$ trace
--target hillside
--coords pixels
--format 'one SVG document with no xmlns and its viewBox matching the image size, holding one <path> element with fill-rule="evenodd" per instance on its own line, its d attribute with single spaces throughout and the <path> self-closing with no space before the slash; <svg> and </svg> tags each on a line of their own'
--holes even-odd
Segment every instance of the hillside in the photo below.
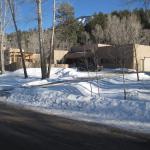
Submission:
<svg viewBox="0 0 150 150">
<path fill-rule="evenodd" d="M 86 41 L 90 39 L 91 43 L 97 42 L 96 39 L 98 39 L 99 43 L 101 42 L 102 43 L 115 44 L 110 38 L 113 38 L 113 36 L 111 37 L 111 32 L 108 38 L 107 36 L 108 36 L 107 32 L 111 30 L 113 31 L 114 30 L 112 26 L 111 25 L 108 29 L 109 24 L 114 24 L 113 21 L 113 17 L 117 17 L 115 18 L 121 21 L 122 20 L 129 20 L 129 16 L 136 15 L 137 17 L 137 22 L 133 23 L 133 25 L 139 23 L 140 23 L 142 29 L 140 31 L 140 36 L 138 40 L 139 42 L 137 43 L 148 45 L 150 44 L 150 23 L 148 17 L 150 15 L 150 11 L 149 10 L 147 14 L 143 9 L 136 9 L 131 12 L 127 10 L 119 11 L 115 11 L 110 14 L 106 14 L 102 13 L 94 14 L 90 16 L 83 16 L 76 18 L 75 17 L 73 22 L 69 24 L 61 26 L 57 25 L 57 27 L 55 39 L 55 48 L 58 49 L 64 49 L 69 48 L 74 45 L 85 44 Z M 36 29 L 31 29 L 28 31 L 23 31 L 22 34 L 22 44 L 23 48 L 27 51 L 31 51 L 38 52 L 38 34 Z M 44 32 L 44 48 L 46 52 L 50 49 L 51 31 L 50 29 L 45 29 Z M 15 33 L 11 33 L 7 35 L 7 46 L 13 47 L 17 47 L 16 35 Z M 112 18 L 112 22 L 108 21 L 108 16 L 109 18 L 111 14 Z M 72 41 L 71 41 L 67 39 L 72 39 Z M 97 27 L 98 24 L 98 29 Z"/>
</svg>

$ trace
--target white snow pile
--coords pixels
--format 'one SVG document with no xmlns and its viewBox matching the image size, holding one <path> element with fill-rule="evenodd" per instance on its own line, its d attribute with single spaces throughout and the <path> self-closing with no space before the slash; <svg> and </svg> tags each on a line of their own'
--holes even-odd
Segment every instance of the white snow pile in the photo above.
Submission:
<svg viewBox="0 0 150 150">
<path fill-rule="evenodd" d="M 94 72 L 83 72 L 77 71 L 77 68 L 65 68 L 67 69 L 61 68 L 51 68 L 51 79 L 56 79 L 61 78 L 65 79 L 66 77 L 69 78 L 74 78 L 79 77 L 77 78 L 88 77 L 95 77 L 96 75 L 100 75 L 103 73 L 99 72 L 97 74 Z M 40 78 L 41 78 L 41 69 L 39 68 L 27 68 L 27 72 L 29 77 Z M 9 75 L 10 77 L 10 75 L 15 77 L 17 76 L 21 76 L 21 77 L 25 76 L 22 74 L 24 74 L 23 69 L 20 69 L 11 73 L 9 72 L 5 75 Z"/>
<path fill-rule="evenodd" d="M 124 71 L 126 73 L 133 73 L 137 71 L 133 69 L 123 68 L 117 68 L 115 69 L 111 69 L 110 71 L 118 72 L 122 73 Z"/>
<path fill-rule="evenodd" d="M 77 112 L 81 112 L 92 115 L 98 118 L 98 119 L 107 120 L 122 120 L 135 121 L 146 122 L 150 122 L 150 102 L 142 101 L 135 101 L 123 100 L 107 99 L 103 97 L 95 96 L 87 96 L 75 95 L 59 91 L 55 91 L 41 88 L 32 88 L 34 89 L 27 88 L 23 89 L 19 88 L 21 89 L 16 89 L 14 90 L 12 95 L 7 99 L 8 102 L 12 102 L 17 104 L 24 105 L 32 106 L 36 107 L 40 107 L 48 109 L 56 109 L 64 111 Z"/>
</svg>

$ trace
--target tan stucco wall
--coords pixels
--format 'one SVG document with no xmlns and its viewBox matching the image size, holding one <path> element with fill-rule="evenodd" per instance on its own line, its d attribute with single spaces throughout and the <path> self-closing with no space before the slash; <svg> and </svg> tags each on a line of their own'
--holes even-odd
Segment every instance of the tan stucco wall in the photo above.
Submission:
<svg viewBox="0 0 150 150">
<path fill-rule="evenodd" d="M 136 69 L 136 65 L 135 48 L 136 50 L 137 59 L 138 63 L 138 67 L 139 71 L 150 71 L 150 46 L 137 44 L 134 45 L 132 44 L 128 45 L 125 45 L 113 47 L 114 46 L 106 47 L 99 48 L 98 55 L 98 56 L 102 58 L 106 58 L 111 60 L 113 58 L 117 57 L 122 58 L 124 52 L 125 60 L 125 67 L 132 69 Z M 119 64 L 116 64 L 111 63 L 107 64 L 104 64 L 105 67 L 113 67 L 114 64 L 114 67 L 123 67 Z"/>
<path fill-rule="evenodd" d="M 54 64 L 57 64 L 57 61 L 59 61 L 63 59 L 64 57 L 68 52 L 68 50 L 54 50 Z"/>
<path fill-rule="evenodd" d="M 150 46 L 144 45 L 135 44 L 136 53 L 137 55 L 138 65 L 139 71 L 146 71 L 144 69 L 144 60 L 145 62 L 146 63 L 148 62 L 145 60 L 145 59 L 150 57 Z M 136 69 L 136 65 L 135 52 L 134 55 L 134 69 Z M 145 64 L 145 65 L 149 65 L 147 64 Z M 150 67 L 149 70 L 150 72 Z"/>
</svg>

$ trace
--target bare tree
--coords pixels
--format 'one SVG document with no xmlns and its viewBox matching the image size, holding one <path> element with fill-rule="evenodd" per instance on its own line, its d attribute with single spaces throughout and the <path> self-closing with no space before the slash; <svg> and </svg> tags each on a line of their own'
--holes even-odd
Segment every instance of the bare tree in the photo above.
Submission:
<svg viewBox="0 0 150 150">
<path fill-rule="evenodd" d="M 106 27 L 105 33 L 107 40 L 114 44 L 118 46 L 124 45 L 131 44 L 135 45 L 136 42 L 138 42 L 140 32 L 141 28 L 141 26 L 140 22 L 135 15 L 131 14 L 130 16 L 126 17 L 124 17 L 121 19 L 116 16 L 108 16 L 107 29 Z M 127 60 L 126 60 L 130 54 L 130 52 L 128 55 L 128 51 L 126 49 L 122 49 L 121 57 L 122 61 L 120 61 L 122 68 L 123 79 L 124 91 L 124 99 L 126 99 L 126 92 L 125 77 L 125 73 L 124 69 L 126 65 Z M 136 62 L 137 82 L 138 81 L 139 81 L 138 61 L 137 60 L 136 50 L 134 47 L 134 54 Z"/>
<path fill-rule="evenodd" d="M 16 19 L 15 7 L 14 0 L 7 0 L 10 11 L 12 18 L 15 29 L 17 36 L 17 40 L 18 46 L 20 50 L 22 61 L 23 68 L 24 72 L 24 77 L 27 78 L 28 78 L 26 67 L 25 62 L 24 55 L 21 42 L 21 33 L 18 28 L 17 24 Z"/>
<path fill-rule="evenodd" d="M 128 5 L 135 3 L 135 2 L 139 2 L 143 4 L 145 12 L 145 14 L 148 19 L 148 23 L 150 23 L 150 16 L 149 12 L 150 0 L 125 0 L 124 1 L 128 3 L 126 4 L 130 4 Z"/>
<path fill-rule="evenodd" d="M 135 60 L 136 64 L 137 80 L 138 81 L 140 80 L 139 75 L 139 66 L 137 56 L 137 51 L 136 53 L 137 47 L 135 47 L 135 44 L 141 41 L 139 41 L 140 34 L 141 28 L 142 30 L 141 24 L 136 15 L 131 15 L 129 19 L 128 17 L 127 23 L 128 27 L 128 32 L 127 32 L 129 36 L 130 42 L 132 42 L 134 47 L 133 46 Z"/>
<path fill-rule="evenodd" d="M 44 51 L 43 42 L 43 36 L 42 21 L 42 11 L 41 4 L 41 0 L 36 0 L 37 8 L 38 23 L 38 27 L 39 41 L 39 48 L 40 52 L 41 64 L 41 71 L 42 79 L 48 78 L 47 77 L 47 72 L 46 63 L 46 59 Z"/>
<path fill-rule="evenodd" d="M 54 49 L 54 43 L 55 33 L 55 29 L 56 15 L 56 2 L 57 1 L 53 0 L 53 26 L 51 38 L 50 47 L 50 53 L 49 60 L 48 73 L 48 77 L 50 77 L 51 65 L 53 57 Z"/>
<path fill-rule="evenodd" d="M 83 46 L 84 54 L 83 63 L 85 63 L 80 65 L 83 65 L 83 68 L 85 64 L 86 70 L 88 73 L 88 77 L 90 77 L 90 65 L 89 61 L 88 54 L 87 50 L 85 46 Z M 90 39 L 90 35 L 85 31 L 81 33 L 81 43 L 86 45 L 86 47 L 87 45 L 89 49 L 91 44 Z M 93 91 L 91 82 L 89 82 L 90 86 L 91 97 L 93 95 Z"/>
<path fill-rule="evenodd" d="M 108 18 L 107 27 L 105 31 L 105 33 L 107 41 L 109 41 L 114 44 L 118 46 L 122 45 L 125 41 L 124 42 L 124 38 L 126 38 L 124 34 L 126 34 L 124 20 L 121 21 L 117 16 L 113 16 L 109 15 Z M 125 78 L 124 65 L 125 67 L 124 54 L 124 49 L 123 51 L 123 55 L 122 53 L 121 59 L 124 60 L 120 62 L 122 67 L 122 73 L 123 87 L 124 95 L 124 99 L 126 99 L 126 93 Z"/>
<path fill-rule="evenodd" d="M 98 43 L 99 44 L 104 41 L 104 32 L 101 26 L 101 25 L 96 24 L 96 25 L 93 31 L 92 32 L 92 36 L 94 37 L 94 41 L 95 45 L 91 46 L 91 51 L 92 49 L 93 58 L 92 56 L 94 63 L 94 67 L 96 75 L 98 90 L 98 94 L 100 97 L 100 93 L 99 80 L 98 73 L 99 69 L 98 65 L 99 67 L 99 62 L 98 58 L 96 54 L 96 51 L 98 47 Z"/>
<path fill-rule="evenodd" d="M 99 80 L 98 74 L 99 68 L 98 69 L 99 64 L 99 60 L 97 54 L 96 56 L 96 51 L 98 47 L 98 43 L 95 44 L 97 45 L 92 45 L 91 48 L 93 56 L 94 66 L 95 71 L 96 75 L 97 84 L 98 92 L 99 97 L 100 97 L 100 93 Z"/>
<path fill-rule="evenodd" d="M 0 55 L 1 69 L 1 71 L 2 75 L 5 71 L 4 58 L 4 51 L 3 47 L 4 43 L 5 30 L 6 26 L 6 21 L 7 7 L 7 1 L 5 0 L 4 1 L 0 1 Z"/>
<path fill-rule="evenodd" d="M 92 30 L 92 34 L 94 38 L 94 39 L 97 44 L 100 43 L 104 40 L 104 32 L 101 26 L 101 25 L 96 24 L 96 25 L 93 31 Z"/>
<path fill-rule="evenodd" d="M 136 15 L 132 14 L 130 16 L 126 17 L 124 17 L 121 19 L 116 16 L 111 16 L 111 14 L 108 18 L 108 22 L 107 27 L 105 31 L 105 36 L 106 34 L 107 41 L 109 41 L 114 44 L 119 45 L 127 44 L 131 44 L 135 45 L 136 42 L 140 42 L 139 40 L 141 29 L 141 24 Z M 136 54 L 134 54 L 136 61 L 137 79 L 138 80 L 139 80 L 138 69 L 138 64 Z M 134 50 L 136 50 L 135 47 Z M 136 53 L 136 51 L 133 52 Z"/>
</svg>

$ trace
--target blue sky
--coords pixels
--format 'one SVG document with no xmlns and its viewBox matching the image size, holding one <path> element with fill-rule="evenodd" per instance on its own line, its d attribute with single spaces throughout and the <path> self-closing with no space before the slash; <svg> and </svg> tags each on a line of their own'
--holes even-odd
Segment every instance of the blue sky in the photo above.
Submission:
<svg viewBox="0 0 150 150">
<path fill-rule="evenodd" d="M 75 9 L 75 16 L 77 17 L 82 16 L 91 15 L 96 12 L 100 12 L 109 13 L 115 10 L 117 10 L 130 9 L 130 10 L 138 7 L 138 8 L 142 6 L 140 3 L 129 4 L 125 3 L 125 0 L 63 0 L 64 1 L 70 2 L 73 6 Z M 29 3 L 21 5 L 18 9 L 17 7 L 17 18 L 20 30 L 27 30 L 30 28 L 35 28 L 36 26 L 36 17 L 35 13 L 36 9 L 35 10 L 35 6 L 36 5 Z M 52 23 L 52 1 L 54 0 L 45 0 L 47 1 L 43 3 L 43 27 L 46 28 L 51 27 Z M 7 30 L 7 32 L 12 32 L 13 30 L 13 26 L 10 26 Z M 62 0 L 56 0 L 57 2 L 58 5 Z"/>
<path fill-rule="evenodd" d="M 125 1 L 126 0 L 72 0 L 72 3 L 75 8 L 76 12 L 76 15 L 79 16 L 82 14 L 89 15 L 93 13 L 94 12 L 100 12 L 100 11 L 102 12 L 109 13 L 115 10 L 130 9 L 132 9 L 136 7 L 139 7 L 139 4 L 128 5 Z"/>
</svg>

